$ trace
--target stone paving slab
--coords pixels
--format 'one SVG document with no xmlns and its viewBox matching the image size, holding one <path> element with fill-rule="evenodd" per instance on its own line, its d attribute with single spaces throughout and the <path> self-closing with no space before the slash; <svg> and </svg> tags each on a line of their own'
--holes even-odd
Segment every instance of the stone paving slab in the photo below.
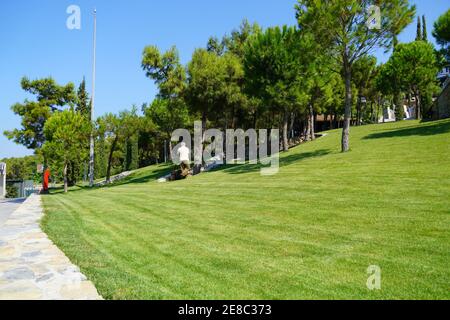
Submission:
<svg viewBox="0 0 450 320">
<path fill-rule="evenodd" d="M 0 197 L 0 227 L 8 220 L 10 215 L 24 202 L 24 199 L 1 199 Z"/>
<path fill-rule="evenodd" d="M 31 195 L 9 218 L 0 228 L 0 300 L 12 300 L 16 299 L 25 300 L 43 299 L 48 300 L 91 300 L 102 299 L 93 284 L 80 272 L 79 268 L 72 264 L 62 251 L 58 249 L 40 228 L 39 222 L 43 214 L 40 195 Z"/>
</svg>

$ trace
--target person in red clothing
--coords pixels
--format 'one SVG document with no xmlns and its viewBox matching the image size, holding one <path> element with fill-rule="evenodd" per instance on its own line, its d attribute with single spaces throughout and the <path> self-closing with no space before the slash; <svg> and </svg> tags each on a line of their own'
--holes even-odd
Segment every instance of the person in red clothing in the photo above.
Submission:
<svg viewBox="0 0 450 320">
<path fill-rule="evenodd" d="M 44 171 L 43 184 L 43 193 L 48 193 L 49 188 L 49 184 L 50 170 L 48 168 Z"/>
</svg>

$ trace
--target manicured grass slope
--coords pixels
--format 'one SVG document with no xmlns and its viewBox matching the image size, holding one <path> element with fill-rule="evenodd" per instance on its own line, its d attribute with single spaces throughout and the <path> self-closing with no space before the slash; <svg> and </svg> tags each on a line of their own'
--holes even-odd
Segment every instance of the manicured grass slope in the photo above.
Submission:
<svg viewBox="0 0 450 320">
<path fill-rule="evenodd" d="M 421 124 L 409 121 L 397 123 L 352 128 L 351 139 L 352 151 L 346 154 L 339 153 L 340 131 L 336 130 L 316 141 L 302 145 L 281 156 L 280 174 L 269 177 L 260 176 L 258 167 L 239 166 L 201 175 L 181 182 L 159 184 L 153 180 L 165 171 L 166 167 L 147 167 L 122 185 L 92 190 L 77 190 L 67 194 L 56 194 L 43 197 L 46 213 L 42 225 L 51 238 L 94 283 L 103 297 L 114 299 L 289 299 L 355 298 L 359 299 L 450 298 L 450 120 Z M 366 286 L 368 265 L 379 265 L 382 270 L 382 290 L 370 292 Z"/>
</svg>

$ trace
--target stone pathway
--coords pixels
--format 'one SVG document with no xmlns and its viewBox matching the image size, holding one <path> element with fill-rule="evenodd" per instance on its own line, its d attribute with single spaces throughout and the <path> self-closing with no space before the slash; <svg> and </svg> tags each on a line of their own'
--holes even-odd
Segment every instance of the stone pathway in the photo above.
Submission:
<svg viewBox="0 0 450 320">
<path fill-rule="evenodd" d="M 8 220 L 10 215 L 24 202 L 24 199 L 0 199 L 0 227 Z"/>
<path fill-rule="evenodd" d="M 86 300 L 101 299 L 94 286 L 65 255 L 62 251 L 58 249 L 40 228 L 39 222 L 43 214 L 40 196 L 36 195 L 31 195 L 18 209 L 11 214 L 9 218 L 0 228 L 0 300 L 10 300 L 14 299 L 27 300 L 38 299 L 53 300 L 57 299 L 68 300 Z"/>
</svg>

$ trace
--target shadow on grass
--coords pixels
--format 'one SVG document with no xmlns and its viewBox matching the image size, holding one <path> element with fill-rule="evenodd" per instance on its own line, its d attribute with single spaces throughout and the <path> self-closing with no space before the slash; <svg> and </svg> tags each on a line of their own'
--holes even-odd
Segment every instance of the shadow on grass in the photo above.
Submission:
<svg viewBox="0 0 450 320">
<path fill-rule="evenodd" d="M 405 128 L 393 130 L 389 129 L 389 131 L 373 133 L 363 138 L 365 139 L 370 139 L 391 138 L 395 137 L 418 136 L 428 136 L 442 134 L 450 132 L 450 121 L 445 122 L 427 123 L 429 125 L 422 125 Z"/>
<path fill-rule="evenodd" d="M 22 203 L 27 199 L 23 198 L 4 198 L 6 199 L 2 199 L 1 198 L 0 203 L 15 204 L 20 204 Z"/>
<path fill-rule="evenodd" d="M 280 155 L 280 167 L 288 166 L 294 163 L 313 158 L 321 157 L 331 153 L 331 150 L 327 149 L 321 149 L 311 152 L 304 152 L 292 154 L 286 156 Z M 259 171 L 263 168 L 269 166 L 258 163 L 254 165 L 252 164 L 244 164 L 228 165 L 211 170 L 211 172 L 223 172 L 229 174 L 241 174 L 254 172 Z"/>
<path fill-rule="evenodd" d="M 155 181 L 162 176 L 169 174 L 173 169 L 172 165 L 155 170 L 151 171 L 150 173 L 146 173 L 138 172 L 127 177 L 122 180 L 106 185 L 100 186 L 91 187 L 87 186 L 83 186 L 77 185 L 75 188 L 77 189 L 69 189 L 69 194 L 72 193 L 82 191 L 92 191 L 100 189 L 110 188 L 122 185 L 131 184 L 147 183 L 151 181 Z M 47 195 L 54 195 L 59 194 L 64 192 L 64 188 L 62 186 L 60 187 L 50 189 L 50 193 Z"/>
<path fill-rule="evenodd" d="M 159 179 L 159 178 L 168 174 L 173 170 L 174 170 L 174 166 L 168 166 L 163 168 L 155 170 L 148 174 L 143 174 L 143 173 L 136 175 L 137 176 L 132 175 L 122 180 L 109 185 L 105 185 L 104 187 L 112 187 L 125 184 L 136 183 L 146 183 Z"/>
<path fill-rule="evenodd" d="M 177 167 L 168 165 L 156 170 L 151 171 L 150 173 L 138 172 L 121 180 L 108 185 L 92 187 L 86 186 L 76 186 L 77 189 L 69 189 L 69 193 L 72 193 L 80 191 L 93 191 L 102 188 L 110 188 L 122 185 L 131 184 L 142 184 L 157 180 L 159 178 L 168 174 Z M 322 149 L 311 152 L 301 152 L 284 156 L 282 153 L 280 156 L 280 167 L 288 166 L 294 163 L 305 160 L 324 156 L 331 153 L 331 150 L 327 149 Z M 256 172 L 267 166 L 259 163 L 255 165 L 247 164 L 226 165 L 212 170 L 209 172 L 223 172 L 229 174 L 240 174 Z M 64 192 L 63 187 L 50 189 L 50 195 L 56 195 Z"/>
</svg>

